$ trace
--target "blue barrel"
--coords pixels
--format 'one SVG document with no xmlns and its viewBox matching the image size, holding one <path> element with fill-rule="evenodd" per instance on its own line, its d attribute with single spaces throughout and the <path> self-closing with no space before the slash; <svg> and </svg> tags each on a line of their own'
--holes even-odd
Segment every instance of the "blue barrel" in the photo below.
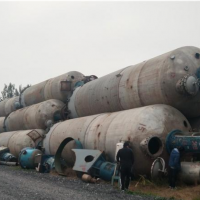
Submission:
<svg viewBox="0 0 200 200">
<path fill-rule="evenodd" d="M 29 147 L 27 147 L 25 148 L 20 151 L 19 158 L 19 162 L 21 167 L 25 169 L 35 169 L 33 168 L 37 167 L 38 163 L 35 162 L 35 157 L 39 155 L 42 155 L 42 152 L 40 150 Z"/>
<path fill-rule="evenodd" d="M 102 179 L 107 181 L 111 181 L 112 177 L 113 176 L 116 165 L 116 164 L 108 162 L 103 162 L 100 167 L 100 176 Z"/>
</svg>

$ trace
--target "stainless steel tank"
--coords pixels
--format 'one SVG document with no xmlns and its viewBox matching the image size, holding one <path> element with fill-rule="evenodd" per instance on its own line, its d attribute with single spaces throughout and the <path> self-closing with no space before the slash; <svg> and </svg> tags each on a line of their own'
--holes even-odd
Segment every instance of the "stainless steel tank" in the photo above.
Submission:
<svg viewBox="0 0 200 200">
<path fill-rule="evenodd" d="M 181 162 L 181 171 L 179 175 L 180 180 L 188 184 L 193 184 L 197 185 L 200 181 L 200 163 L 198 162 Z"/>
<path fill-rule="evenodd" d="M 19 97 L 18 95 L 17 97 L 13 97 L 9 99 L 6 99 L 0 102 L 0 117 L 7 116 L 12 112 L 20 108 Z"/>
<path fill-rule="evenodd" d="M 9 148 L 10 152 L 11 153 L 15 156 L 18 157 L 19 153 L 23 148 L 28 147 L 35 147 L 41 142 L 45 135 L 45 131 L 40 129 L 37 129 L 33 130 L 26 130 L 10 132 L 5 132 L 0 134 L 0 146 L 4 146 Z"/>
<path fill-rule="evenodd" d="M 180 48 L 143 62 L 139 64 L 130 66 L 119 70 L 86 84 L 81 87 L 77 88 L 70 99 L 69 105 L 69 109 L 71 112 L 71 118 L 87 116 L 94 114 L 124 110 L 150 105 L 159 104 L 165 104 L 170 105 L 178 109 L 187 117 L 195 117 L 200 116 L 199 101 L 200 97 L 198 77 L 200 79 L 200 49 L 195 47 L 188 47 L 190 46 Z"/>
<path fill-rule="evenodd" d="M 0 133 L 1 133 L 5 132 L 4 125 L 4 123 L 5 117 L 0 117 Z"/>
<path fill-rule="evenodd" d="M 6 131 L 25 130 L 37 128 L 38 129 L 44 129 L 56 122 L 65 119 L 65 104 L 59 100 L 53 99 L 52 99 L 27 107 L 23 108 L 13 112 L 6 118 L 5 123 Z"/>
<path fill-rule="evenodd" d="M 73 88 L 74 88 L 75 83 L 84 79 L 84 75 L 81 73 L 76 71 L 72 71 L 67 73 L 66 73 L 57 77 L 49 79 L 45 81 L 32 86 L 28 88 L 22 93 L 21 98 L 21 105 L 24 107 L 39 103 L 46 100 L 52 99 L 56 99 L 60 100 L 64 102 L 67 102 L 68 98 L 71 96 Z"/>
<path fill-rule="evenodd" d="M 151 165 L 153 161 L 156 157 L 163 157 L 166 161 L 168 158 L 168 154 L 164 146 L 167 134 L 174 129 L 179 129 L 185 131 L 189 131 L 190 125 L 185 117 L 176 109 L 167 105 L 154 105 L 118 112 L 101 114 L 75 119 L 68 120 L 56 124 L 51 128 L 43 142 L 46 154 L 55 155 L 58 148 L 61 143 L 65 138 L 70 137 L 77 139 L 81 142 L 84 148 L 89 149 L 97 149 L 105 152 L 109 162 L 110 160 L 112 163 L 115 159 L 115 151 L 117 143 L 123 141 L 130 141 L 134 154 L 135 159 L 134 172 L 136 175 L 141 174 L 146 174 L 150 173 Z M 72 155 L 67 147 L 68 143 L 63 151 L 62 156 L 69 161 L 70 157 L 68 155 Z M 72 163 L 74 158 L 71 157 Z"/>
</svg>

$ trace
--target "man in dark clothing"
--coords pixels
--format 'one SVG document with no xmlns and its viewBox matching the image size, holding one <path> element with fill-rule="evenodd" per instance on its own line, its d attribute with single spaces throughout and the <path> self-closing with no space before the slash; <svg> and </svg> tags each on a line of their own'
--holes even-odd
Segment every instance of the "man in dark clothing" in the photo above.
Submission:
<svg viewBox="0 0 200 200">
<path fill-rule="evenodd" d="M 123 146 L 123 148 L 118 151 L 116 159 L 118 163 L 120 163 L 121 182 L 122 185 L 121 190 L 123 191 L 128 189 L 131 176 L 131 169 L 134 162 L 134 159 L 133 152 L 130 148 L 129 142 L 125 142 Z"/>
<path fill-rule="evenodd" d="M 171 152 L 169 160 L 169 186 L 171 189 L 175 189 L 176 188 L 175 185 L 176 183 L 177 175 L 181 168 L 180 161 L 180 153 L 184 151 L 184 147 L 180 147 L 178 148 L 174 148 Z"/>
</svg>

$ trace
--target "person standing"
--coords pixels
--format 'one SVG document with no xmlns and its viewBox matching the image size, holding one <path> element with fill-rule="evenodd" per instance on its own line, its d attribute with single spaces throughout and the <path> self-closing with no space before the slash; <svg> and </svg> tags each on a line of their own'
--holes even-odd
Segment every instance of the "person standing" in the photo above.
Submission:
<svg viewBox="0 0 200 200">
<path fill-rule="evenodd" d="M 172 189 L 176 189 L 176 187 L 177 175 L 181 168 L 180 159 L 180 153 L 184 151 L 184 147 L 178 147 L 180 148 L 175 148 L 171 151 L 169 161 L 169 187 Z"/>
<path fill-rule="evenodd" d="M 120 168 L 121 184 L 121 191 L 128 190 L 129 185 L 131 176 L 131 172 L 132 166 L 134 163 L 134 157 L 133 152 L 130 148 L 130 145 L 128 141 L 126 141 L 123 146 L 123 148 L 118 151 L 117 154 L 116 159 L 119 164 L 120 164 Z"/>
</svg>

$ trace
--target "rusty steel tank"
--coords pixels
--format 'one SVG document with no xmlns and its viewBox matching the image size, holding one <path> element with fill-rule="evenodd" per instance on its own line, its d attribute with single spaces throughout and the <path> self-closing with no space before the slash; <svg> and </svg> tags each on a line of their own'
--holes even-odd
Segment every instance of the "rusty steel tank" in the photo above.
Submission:
<svg viewBox="0 0 200 200">
<path fill-rule="evenodd" d="M 39 129 L 35 129 L 33 130 L 24 130 L 9 132 L 5 132 L 0 134 L 0 146 L 4 146 L 9 148 L 11 154 L 12 154 L 17 157 L 18 157 L 19 153 L 23 148 L 28 147 L 35 147 L 42 141 L 44 137 L 46 132 L 43 130 Z"/>
<path fill-rule="evenodd" d="M 8 116 L 10 113 L 20 108 L 19 97 L 17 96 L 18 97 L 13 97 L 9 99 L 6 99 L 0 102 L 0 117 Z"/>
<path fill-rule="evenodd" d="M 4 125 L 5 117 L 0 117 L 0 133 L 1 133 L 5 132 Z"/>
<path fill-rule="evenodd" d="M 22 94 L 20 100 L 21 105 L 24 107 L 39 103 L 46 100 L 52 99 L 56 99 L 60 100 L 64 102 L 67 102 L 68 98 L 71 96 L 74 86 L 78 81 L 82 81 L 84 79 L 84 75 L 81 73 L 76 71 L 72 71 L 67 73 L 66 73 L 57 77 L 49 79 L 45 81 L 32 86 L 26 89 Z"/>
<path fill-rule="evenodd" d="M 124 141 L 130 141 L 134 154 L 135 159 L 134 172 L 136 175 L 141 174 L 149 174 L 150 172 L 151 166 L 155 158 L 161 157 L 167 160 L 169 156 L 164 146 L 166 137 L 169 132 L 175 129 L 178 129 L 184 131 L 189 131 L 191 127 L 187 119 L 176 109 L 170 106 L 161 104 L 159 105 L 154 105 L 112 113 L 107 113 L 74 119 L 55 124 L 50 130 L 44 139 L 43 144 L 46 154 L 55 155 L 56 151 L 63 140 L 69 137 L 79 140 L 85 149 L 97 149 L 105 152 L 109 162 L 110 160 L 112 163 L 115 159 L 115 155 L 116 143 Z M 62 156 L 69 162 L 73 162 L 74 160 L 71 153 L 67 147 L 68 143 L 63 151 Z"/>
<path fill-rule="evenodd" d="M 58 121 L 66 119 L 65 118 L 65 109 L 66 107 L 64 103 L 59 100 L 53 99 L 52 99 L 27 107 L 23 108 L 13 112 L 7 117 L 5 121 L 5 125 L 6 131 L 26 130 L 31 129 L 37 128 L 38 129 L 44 129 L 50 126 L 54 123 Z"/>
<path fill-rule="evenodd" d="M 199 102 L 200 96 L 199 88 L 200 68 L 200 49 L 195 47 L 188 46 L 180 48 L 143 62 L 141 63 L 124 68 L 88 83 L 76 89 L 71 98 L 69 104 L 69 109 L 71 112 L 71 118 L 81 117 L 99 113 L 120 111 L 149 105 L 160 104 L 165 104 L 170 105 L 178 109 L 187 117 L 195 117 L 200 116 Z"/>
</svg>

